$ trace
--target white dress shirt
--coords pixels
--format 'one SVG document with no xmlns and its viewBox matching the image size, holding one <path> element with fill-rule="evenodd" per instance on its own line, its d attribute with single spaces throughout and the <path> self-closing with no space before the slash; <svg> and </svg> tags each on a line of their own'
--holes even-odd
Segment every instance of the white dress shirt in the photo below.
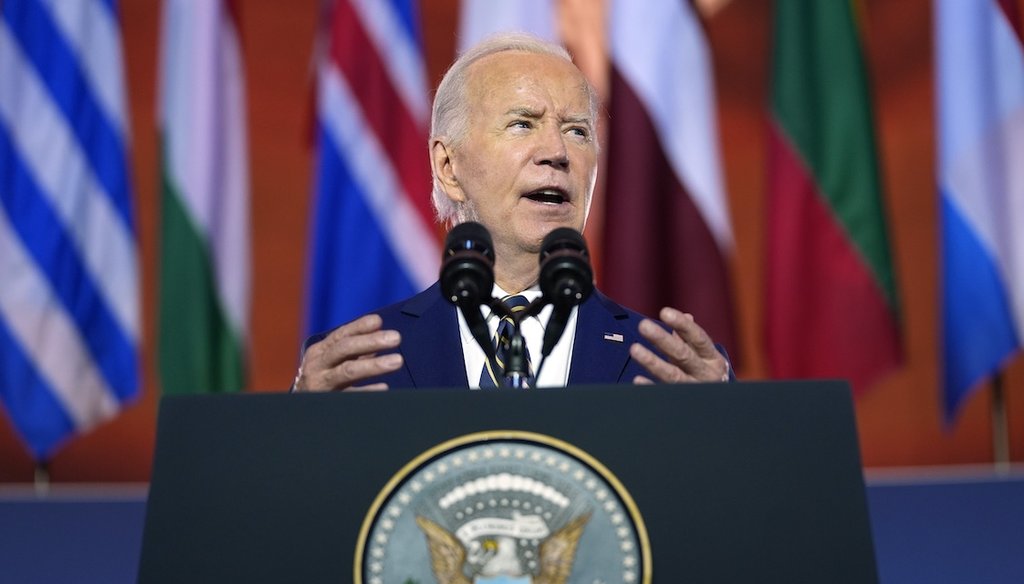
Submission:
<svg viewBox="0 0 1024 584">
<path fill-rule="evenodd" d="M 572 310 L 563 334 L 544 363 L 536 387 L 563 387 L 567 384 L 576 329 L 578 306 Z M 473 337 L 461 311 L 457 311 L 468 382 L 471 389 L 479 389 L 480 378 L 486 359 L 485 353 Z M 541 353 L 544 331 L 553 310 L 552 306 L 548 305 L 536 316 L 526 318 L 521 325 L 521 330 L 528 349 L 534 375 L 541 364 Z M 493 341 L 501 317 L 493 312 L 485 305 L 482 310 L 488 326 L 489 338 Z M 537 285 L 519 293 L 531 302 L 542 294 Z M 492 295 L 502 299 L 509 294 L 495 284 Z"/>
</svg>

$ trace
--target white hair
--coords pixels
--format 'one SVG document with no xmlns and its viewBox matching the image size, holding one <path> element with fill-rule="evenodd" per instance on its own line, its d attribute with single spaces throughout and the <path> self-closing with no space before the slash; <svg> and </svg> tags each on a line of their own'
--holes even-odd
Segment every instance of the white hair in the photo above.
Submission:
<svg viewBox="0 0 1024 584">
<path fill-rule="evenodd" d="M 433 103 L 429 143 L 443 136 L 449 145 L 459 145 L 469 131 L 468 102 L 466 88 L 468 80 L 467 71 L 472 64 L 485 57 L 502 52 L 522 52 L 554 56 L 572 63 L 572 58 L 564 47 L 524 33 L 502 33 L 485 39 L 460 55 L 444 75 L 437 89 Z M 470 202 L 458 203 L 453 201 L 445 194 L 435 172 L 432 168 L 433 179 L 432 202 L 439 222 L 451 226 L 476 218 Z M 589 100 L 591 119 L 596 121 L 598 97 L 590 82 L 585 82 Z"/>
</svg>

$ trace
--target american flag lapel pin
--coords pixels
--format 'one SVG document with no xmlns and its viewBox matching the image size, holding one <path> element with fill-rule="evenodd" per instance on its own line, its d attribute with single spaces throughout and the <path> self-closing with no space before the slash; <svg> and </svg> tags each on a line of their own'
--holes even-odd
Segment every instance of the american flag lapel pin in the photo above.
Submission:
<svg viewBox="0 0 1024 584">
<path fill-rule="evenodd" d="M 624 343 L 624 335 L 617 333 L 604 333 L 603 339 L 607 341 L 611 341 L 620 343 Z"/>
</svg>

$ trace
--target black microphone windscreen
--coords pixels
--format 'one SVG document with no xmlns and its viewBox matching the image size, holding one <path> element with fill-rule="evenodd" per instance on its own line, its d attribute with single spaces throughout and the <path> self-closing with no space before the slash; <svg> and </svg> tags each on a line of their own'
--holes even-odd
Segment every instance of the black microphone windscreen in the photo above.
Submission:
<svg viewBox="0 0 1024 584">
<path fill-rule="evenodd" d="M 582 235 L 574 229 L 566 227 L 561 227 L 552 231 L 542 240 L 541 249 L 541 259 L 555 250 L 565 248 L 575 250 L 582 253 L 589 259 L 589 255 L 587 245 Z"/>
<path fill-rule="evenodd" d="M 547 299 L 554 304 L 576 306 L 588 298 L 593 289 L 593 274 L 585 241 L 580 233 L 573 229 L 564 227 L 553 230 L 543 239 L 541 247 L 539 283 L 542 292 Z"/>
<path fill-rule="evenodd" d="M 573 229 L 564 227 L 553 230 L 541 242 L 539 283 L 543 296 L 554 307 L 544 333 L 542 344 L 542 356 L 547 357 L 562 336 L 573 308 L 587 299 L 593 290 L 593 272 L 589 262 L 589 256 L 585 240 L 579 232 Z"/>
<path fill-rule="evenodd" d="M 490 233 L 482 224 L 475 222 L 464 222 L 453 227 L 448 234 L 445 245 L 446 255 L 465 249 L 475 249 L 493 258 L 493 242 Z"/>
<path fill-rule="evenodd" d="M 493 266 L 494 262 L 493 244 L 490 234 L 483 225 L 472 221 L 454 226 L 447 236 L 439 280 L 442 293 L 447 300 L 464 308 L 479 310 L 479 305 L 490 298 L 494 282 Z"/>
</svg>

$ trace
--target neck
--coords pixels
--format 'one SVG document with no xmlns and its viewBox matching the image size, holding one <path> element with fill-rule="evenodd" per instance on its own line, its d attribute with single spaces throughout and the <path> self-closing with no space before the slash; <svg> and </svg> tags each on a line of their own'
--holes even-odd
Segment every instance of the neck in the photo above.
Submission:
<svg viewBox="0 0 1024 584">
<path fill-rule="evenodd" d="M 539 275 L 538 255 L 533 253 L 515 252 L 508 252 L 502 253 L 503 250 L 496 250 L 495 273 L 495 281 L 500 288 L 509 294 L 517 294 L 537 283 Z"/>
</svg>

